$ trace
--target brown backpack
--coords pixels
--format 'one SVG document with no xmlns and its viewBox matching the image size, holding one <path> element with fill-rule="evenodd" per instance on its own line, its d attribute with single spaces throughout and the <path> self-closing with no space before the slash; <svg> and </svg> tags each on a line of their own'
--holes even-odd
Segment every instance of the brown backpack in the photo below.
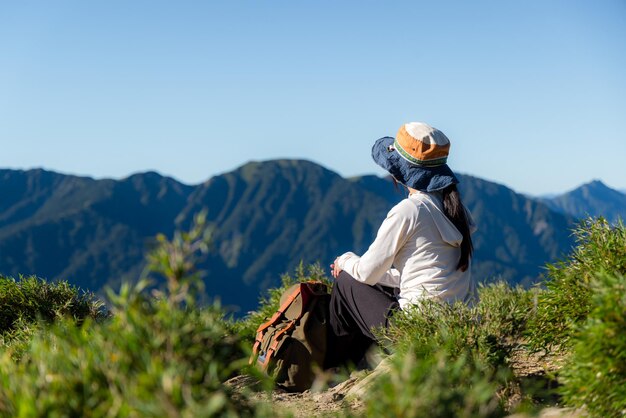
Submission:
<svg viewBox="0 0 626 418">
<path fill-rule="evenodd" d="M 282 294 L 279 310 L 266 322 L 258 328 L 252 355 L 250 360 L 251 364 L 256 361 L 257 366 L 263 371 L 274 378 L 277 385 L 289 391 L 303 391 L 310 388 L 315 378 L 314 365 L 323 367 L 327 346 L 327 330 L 329 314 L 329 305 L 330 297 L 327 284 L 316 281 L 295 284 Z"/>
</svg>

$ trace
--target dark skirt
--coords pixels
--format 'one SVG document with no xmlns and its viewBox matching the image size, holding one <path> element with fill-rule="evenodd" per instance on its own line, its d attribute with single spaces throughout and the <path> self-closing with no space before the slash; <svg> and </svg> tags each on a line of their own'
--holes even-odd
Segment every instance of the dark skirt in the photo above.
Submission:
<svg viewBox="0 0 626 418">
<path fill-rule="evenodd" d="M 380 285 L 371 286 L 357 281 L 343 270 L 337 278 L 331 294 L 330 311 L 330 328 L 326 367 L 333 367 L 348 363 L 358 364 L 375 340 L 372 329 L 386 327 L 392 314 L 399 309 L 397 297 L 397 289 Z"/>
</svg>

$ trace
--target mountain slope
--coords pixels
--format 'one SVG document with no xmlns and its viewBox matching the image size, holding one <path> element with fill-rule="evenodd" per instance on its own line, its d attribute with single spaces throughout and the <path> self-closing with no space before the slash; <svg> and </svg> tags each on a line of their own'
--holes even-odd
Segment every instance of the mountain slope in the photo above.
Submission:
<svg viewBox="0 0 626 418">
<path fill-rule="evenodd" d="M 204 208 L 208 209 L 208 221 L 214 223 L 216 250 L 228 271 L 215 271 L 215 259 L 205 265 L 209 272 L 208 289 L 210 293 L 220 294 L 226 303 L 238 303 L 251 308 L 257 300 L 259 291 L 276 284 L 281 273 L 291 271 L 301 261 L 308 263 L 319 261 L 325 266 L 338 254 L 351 249 L 362 252 L 366 249 L 388 209 L 388 202 L 368 191 L 355 186 L 335 173 L 307 161 L 282 160 L 247 164 L 230 173 L 215 177 L 198 187 L 189 200 L 189 204 L 180 215 L 179 222 L 185 228 L 189 223 L 193 214 Z M 224 286 L 228 289 L 239 286 L 241 281 L 256 290 L 245 295 L 222 291 Z"/>
<path fill-rule="evenodd" d="M 404 197 L 401 190 L 395 190 L 389 180 L 371 175 L 346 179 L 314 163 L 298 159 L 248 163 L 231 172 L 216 176 L 197 186 L 187 186 L 155 173 L 138 174 L 122 180 L 97 180 L 36 170 L 26 171 L 0 170 L 0 273 L 9 275 L 36 274 L 52 279 L 63 278 L 95 291 L 124 279 L 136 278 L 142 271 L 146 247 L 159 231 L 170 236 L 175 228 L 188 228 L 195 213 L 206 208 L 208 221 L 214 226 L 213 249 L 202 266 L 209 272 L 205 279 L 208 295 L 219 296 L 225 305 L 236 305 L 244 312 L 255 307 L 260 291 L 278 284 L 282 273 L 291 271 L 301 261 L 308 263 L 318 261 L 325 267 L 338 255 L 346 251 L 365 252 L 388 210 Z M 568 250 L 571 243 L 569 232 L 571 218 L 552 212 L 543 204 L 526 198 L 505 187 L 469 176 L 461 176 L 461 194 L 480 228 L 474 237 L 476 253 L 473 270 L 478 280 L 492 280 L 498 276 L 512 282 L 530 283 L 538 278 L 542 265 Z"/>
<path fill-rule="evenodd" d="M 542 203 L 519 194 L 504 186 L 482 180 L 472 176 L 462 175 L 459 187 L 464 202 L 470 210 L 479 228 L 474 236 L 475 256 L 476 261 L 473 272 L 478 280 L 489 280 L 497 276 L 511 283 L 529 284 L 536 281 L 538 273 L 542 273 L 545 262 L 555 260 L 570 250 L 572 244 L 571 229 L 573 225 L 573 218 L 552 211 Z"/>
<path fill-rule="evenodd" d="M 36 274 L 50 278 L 65 278 L 82 287 L 98 290 L 106 283 L 115 283 L 124 278 L 137 277 L 142 267 L 146 242 L 158 232 L 171 233 L 173 229 L 172 219 L 181 211 L 191 188 L 152 172 L 136 175 L 120 181 L 102 180 L 62 175 L 41 170 L 33 170 L 28 172 L 3 170 L 0 174 L 0 192 L 3 198 L 0 215 L 0 272 L 9 275 Z"/>
<path fill-rule="evenodd" d="M 552 198 L 544 199 L 545 203 L 552 209 L 558 212 L 571 215 L 577 218 L 583 218 L 589 216 L 595 217 L 602 216 L 612 223 L 617 222 L 618 218 L 626 220 L 626 194 L 610 188 L 600 181 L 596 180 L 585 184 L 567 193 Z"/>
</svg>

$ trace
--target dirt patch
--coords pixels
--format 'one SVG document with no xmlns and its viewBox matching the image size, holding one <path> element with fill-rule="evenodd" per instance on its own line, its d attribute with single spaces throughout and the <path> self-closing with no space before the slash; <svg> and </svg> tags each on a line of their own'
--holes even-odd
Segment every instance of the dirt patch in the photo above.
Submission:
<svg viewBox="0 0 626 418">
<path fill-rule="evenodd" d="M 273 409 L 287 416 L 293 416 L 297 418 L 320 417 L 334 415 L 343 410 L 348 410 L 352 413 L 357 413 L 364 410 L 364 403 L 357 398 L 347 396 L 350 390 L 362 380 L 366 373 L 357 371 L 346 380 L 331 387 L 321 388 L 327 384 L 321 383 L 316 388 L 299 393 L 291 393 L 277 388 L 270 393 L 262 392 L 253 392 L 249 395 L 253 401 L 271 403 Z M 231 386 L 238 392 L 242 392 L 258 384 L 253 378 L 246 376 L 238 376 L 225 383 Z"/>
<path fill-rule="evenodd" d="M 554 374 L 563 366 L 565 359 L 565 355 L 557 349 L 548 353 L 544 351 L 533 352 L 526 348 L 524 344 L 518 343 L 512 348 L 511 355 L 509 362 L 512 369 L 516 376 L 521 377 L 535 375 Z"/>
</svg>

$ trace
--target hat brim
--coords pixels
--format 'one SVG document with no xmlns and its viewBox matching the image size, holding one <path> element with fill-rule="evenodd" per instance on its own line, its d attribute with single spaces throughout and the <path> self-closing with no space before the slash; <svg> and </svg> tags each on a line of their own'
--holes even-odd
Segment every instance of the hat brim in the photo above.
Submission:
<svg viewBox="0 0 626 418">
<path fill-rule="evenodd" d="M 372 147 L 372 158 L 377 164 L 387 171 L 399 182 L 414 189 L 426 192 L 432 192 L 441 190 L 453 184 L 458 184 L 459 182 L 457 178 L 447 164 L 432 167 L 413 164 L 401 156 L 397 151 L 388 149 L 394 142 L 394 138 L 390 137 L 384 137 L 377 140 Z"/>
</svg>

